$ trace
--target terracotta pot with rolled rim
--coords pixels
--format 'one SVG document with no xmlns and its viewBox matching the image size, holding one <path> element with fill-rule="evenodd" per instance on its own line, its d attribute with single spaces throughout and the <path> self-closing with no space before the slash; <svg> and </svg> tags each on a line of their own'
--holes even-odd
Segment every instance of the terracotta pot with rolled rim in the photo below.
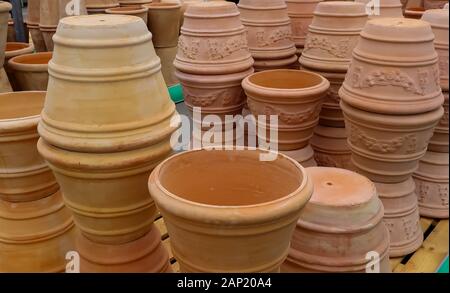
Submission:
<svg viewBox="0 0 450 293">
<path fill-rule="evenodd" d="M 153 36 L 153 42 L 155 47 L 162 48 L 173 47 L 177 46 L 178 41 L 179 31 L 181 16 L 181 5 L 177 3 L 149 3 L 142 6 L 148 8 L 148 28 Z"/>
<path fill-rule="evenodd" d="M 105 10 L 110 8 L 119 7 L 120 5 L 118 0 L 84 0 L 86 1 L 86 5 L 87 13 L 90 14 L 105 14 Z"/>
<path fill-rule="evenodd" d="M 292 38 L 291 22 L 287 10 L 287 6 L 284 0 L 241 0 L 238 5 L 241 20 L 248 32 L 247 36 L 249 48 L 255 61 L 254 67 L 256 71 L 260 71 L 268 69 L 289 68 L 297 66 L 297 61 L 292 57 L 296 55 L 296 48 Z"/>
<path fill-rule="evenodd" d="M 13 77 L 16 92 L 17 91 L 45 91 L 47 88 L 49 78 L 48 71 L 48 64 L 53 56 L 52 52 L 41 52 L 39 53 L 27 54 L 14 57 L 9 60 L 8 65 L 8 69 Z"/>
<path fill-rule="evenodd" d="M 417 19 L 421 19 L 425 11 L 426 10 L 422 7 L 408 7 L 404 12 L 404 17 L 406 18 Z"/>
<path fill-rule="evenodd" d="M 332 167 L 352 170 L 353 167 L 351 163 L 351 151 L 347 143 L 347 137 L 345 128 L 337 128 L 318 125 L 314 131 L 314 135 L 311 140 L 311 145 L 314 151 L 314 157 L 318 166 L 325 167 Z"/>
<path fill-rule="evenodd" d="M 45 92 L 13 92 L 0 94 L 0 156 L 3 160 L 0 160 L 0 200 L 12 202 L 21 202 L 38 200 L 54 193 L 59 189 L 53 174 L 46 164 L 44 160 L 38 153 L 36 146 L 39 136 L 37 132 L 37 126 L 40 119 L 40 114 L 44 105 L 45 96 Z"/>
<path fill-rule="evenodd" d="M 423 21 L 418 20 L 394 18 L 377 18 L 369 21 L 361 33 L 361 38 L 353 53 L 351 64 L 342 87 L 339 91 L 339 95 L 347 104 L 365 111 L 394 115 L 410 115 L 435 110 L 443 104 L 444 99 L 441 91 L 438 61 L 438 56 L 433 45 L 434 36 L 429 24 Z"/>
<path fill-rule="evenodd" d="M 291 248 L 286 261 L 282 266 L 282 272 L 307 272 L 350 273 L 367 272 L 370 260 L 366 258 L 368 252 L 378 253 L 379 257 L 378 262 L 372 265 L 378 268 L 381 273 L 391 272 L 389 260 L 389 233 L 383 221 L 384 210 L 373 183 L 365 177 L 347 170 L 332 168 L 314 167 L 305 169 L 314 184 L 314 192 L 310 200 L 302 211 L 291 241 Z"/>
<path fill-rule="evenodd" d="M 80 255 L 80 271 L 83 273 L 157 273 L 172 272 L 169 261 L 169 256 L 167 250 L 162 246 L 160 233 L 156 227 L 153 225 L 148 233 L 142 237 L 134 241 L 118 245 L 103 244 L 93 242 L 87 238 L 81 233 L 77 233 L 76 238 L 76 248 Z"/>
<path fill-rule="evenodd" d="M 16 203 L 12 203 L 0 200 L 0 260 L 0 272 L 22 272 L 49 273 L 64 272 L 66 267 L 67 262 L 65 258 L 67 252 L 73 251 L 75 247 L 74 238 L 75 229 L 71 213 L 65 206 L 60 191 L 39 200 Z"/>
<path fill-rule="evenodd" d="M 170 138 L 177 126 L 170 123 L 177 115 L 175 107 L 170 98 L 160 70 L 160 62 L 154 51 L 150 33 L 142 20 L 136 17 L 123 15 L 89 15 L 63 18 L 54 37 L 55 47 L 55 56 L 49 65 L 49 87 L 39 129 L 42 138 L 38 144 L 38 149 L 54 171 L 64 193 L 66 205 L 73 211 L 75 222 L 85 236 L 96 243 L 119 244 L 139 239 L 150 230 L 156 213 L 156 209 L 146 187 L 146 179 L 156 164 L 171 153 Z M 80 57 L 75 64 L 71 58 L 74 54 Z"/>
<path fill-rule="evenodd" d="M 329 88 L 330 84 L 326 79 L 319 75 L 311 72 L 294 70 L 281 70 L 265 71 L 253 74 L 246 78 L 242 84 L 247 96 L 247 102 L 252 114 L 256 117 L 259 115 L 278 115 L 278 141 L 276 141 L 279 151 L 295 151 L 309 148 L 309 141 L 319 121 L 319 115 L 324 98 Z M 258 123 L 258 127 L 263 127 L 266 129 L 274 128 Z M 305 160 L 299 155 L 295 159 L 299 161 Z M 267 137 L 259 137 L 260 140 L 267 141 Z"/>
<path fill-rule="evenodd" d="M 294 41 L 297 48 L 297 55 L 300 56 L 303 49 L 308 31 L 308 28 L 312 21 L 313 17 L 313 13 L 318 3 L 323 0 L 286 0 L 287 8 L 288 15 L 291 21 L 292 31 L 292 37 Z"/>
<path fill-rule="evenodd" d="M 33 44 L 28 43 L 14 42 L 9 42 L 6 44 L 5 55 L 5 60 L 4 69 L 7 75 L 12 88 L 13 89 L 18 88 L 15 84 L 14 78 L 12 73 L 8 66 L 8 62 L 11 58 L 22 55 L 26 54 L 30 54 L 34 52 L 35 49 Z"/>
<path fill-rule="evenodd" d="M 110 8 L 105 10 L 106 14 L 114 14 L 131 15 L 136 16 L 142 18 L 145 23 L 147 24 L 148 20 L 148 9 L 147 7 L 139 6 L 125 6 L 123 7 L 118 7 Z"/>
<path fill-rule="evenodd" d="M 371 4 L 371 14 L 368 15 L 370 19 L 374 18 L 383 17 L 392 17 L 396 18 L 399 17 L 399 18 L 403 17 L 403 6 L 401 2 L 401 0 L 377 0 L 378 2 L 369 3 L 372 1 L 368 0 L 355 0 L 355 2 L 363 3 L 367 5 Z M 374 3 L 377 3 L 379 5 L 378 9 L 374 8 Z"/>
<path fill-rule="evenodd" d="M 207 149 L 185 152 L 174 156 L 161 163 L 150 175 L 149 188 L 166 223 L 172 246 L 172 250 L 182 272 L 278 272 L 280 266 L 287 256 L 290 239 L 301 210 L 311 196 L 313 186 L 303 167 L 296 162 L 281 154 L 271 153 L 275 160 L 262 162 L 259 155 L 269 154 L 261 149 L 232 151 Z"/>
</svg>

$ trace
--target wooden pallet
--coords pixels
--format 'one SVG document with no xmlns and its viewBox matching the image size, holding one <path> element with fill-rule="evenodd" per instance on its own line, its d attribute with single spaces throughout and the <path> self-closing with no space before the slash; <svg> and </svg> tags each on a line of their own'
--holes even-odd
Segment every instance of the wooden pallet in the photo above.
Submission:
<svg viewBox="0 0 450 293">
<path fill-rule="evenodd" d="M 392 272 L 401 272 L 405 273 L 409 272 L 414 273 L 433 273 L 437 271 L 449 253 L 449 220 L 436 220 L 425 218 L 421 218 L 420 222 L 424 233 L 424 242 L 421 248 L 414 253 L 404 257 L 396 258 L 391 259 Z M 170 239 L 163 218 L 160 216 L 156 219 L 155 224 L 161 232 L 163 244 L 169 252 L 170 260 L 172 267 L 175 272 L 179 272 L 179 265 L 174 257 L 172 253 Z"/>
</svg>

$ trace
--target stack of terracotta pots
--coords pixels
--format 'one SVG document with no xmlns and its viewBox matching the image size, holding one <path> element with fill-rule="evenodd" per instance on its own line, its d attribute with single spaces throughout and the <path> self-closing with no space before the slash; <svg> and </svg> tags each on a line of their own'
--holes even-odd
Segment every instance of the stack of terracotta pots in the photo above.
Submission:
<svg viewBox="0 0 450 293">
<path fill-rule="evenodd" d="M 44 39 L 39 27 L 40 19 L 40 0 L 28 0 L 28 11 L 26 23 L 33 42 L 34 47 L 37 52 L 41 52 L 46 51 L 46 47 Z"/>
<path fill-rule="evenodd" d="M 383 205 L 378 197 L 374 184 L 365 177 L 347 170 L 332 168 L 315 167 L 306 169 L 314 185 L 313 196 L 302 211 L 291 241 L 291 248 L 287 259 L 282 268 L 282 272 L 326 272 L 330 273 L 355 272 L 390 272 L 389 253 L 389 233 L 383 221 Z"/>
<path fill-rule="evenodd" d="M 444 107 L 444 115 L 435 130 L 434 136 L 431 138 L 427 152 L 421 160 L 419 164 L 419 168 L 413 175 L 416 185 L 416 192 L 418 197 L 420 215 L 435 218 L 449 218 L 449 212 L 449 123 L 448 119 L 449 103 L 449 69 L 448 65 L 449 51 L 449 37 L 448 33 L 449 25 L 449 11 L 442 9 L 435 9 L 431 10 L 427 10 L 421 19 L 431 24 L 435 36 L 434 45 L 439 57 L 440 79 L 440 84 L 445 98 Z"/>
<path fill-rule="evenodd" d="M 241 21 L 248 31 L 247 38 L 250 51 L 255 61 L 254 67 L 256 71 L 275 69 L 283 69 L 298 68 L 298 63 L 297 50 L 295 44 L 292 39 L 291 21 L 288 15 L 287 5 L 284 0 L 240 0 L 238 5 L 241 16 Z"/>
<path fill-rule="evenodd" d="M 313 13 L 318 3 L 323 0 L 286 0 L 288 15 L 291 20 L 292 32 L 292 37 L 295 43 L 297 50 L 297 55 L 300 56 L 303 49 L 308 31 L 308 28 L 312 21 L 313 17 Z"/>
<path fill-rule="evenodd" d="M 355 0 L 355 2 L 363 3 L 366 5 L 370 5 L 366 9 L 370 10 L 369 18 L 386 17 L 403 17 L 403 6 L 400 0 L 379 0 L 375 1 L 367 0 Z M 374 6 L 377 5 L 377 7 Z"/>
<path fill-rule="evenodd" d="M 319 73 L 329 80 L 331 84 L 321 111 L 319 125 L 315 130 L 315 134 L 311 142 L 315 155 L 315 159 L 319 166 L 346 168 L 351 168 L 350 161 L 351 152 L 347 144 L 344 118 L 340 108 L 338 91 L 343 82 L 350 63 L 352 52 L 358 41 L 360 33 L 368 19 L 364 4 L 360 3 L 341 1 L 320 2 L 316 8 L 300 61 L 302 69 Z"/>
<path fill-rule="evenodd" d="M 233 135 L 234 131 L 231 123 L 225 125 L 225 115 L 232 115 L 241 114 L 246 100 L 241 84 L 242 80 L 253 72 L 253 60 L 247 46 L 246 31 L 239 18 L 239 11 L 234 3 L 222 1 L 192 3 L 187 9 L 178 45 L 178 52 L 174 63 L 176 70 L 176 74 L 183 88 L 185 102 L 191 113 L 197 108 L 201 109 L 201 119 L 194 119 L 194 128 L 214 132 L 210 139 L 206 139 L 203 132 L 198 135 L 194 134 L 194 141 L 202 143 L 215 144 L 234 144 L 237 138 Z M 210 125 L 202 125 L 202 118 L 210 114 L 218 115 L 221 119 L 216 123 L 220 128 L 211 129 Z M 231 128 L 231 137 L 226 135 Z"/>
<path fill-rule="evenodd" d="M 78 236 L 77 247 L 81 257 L 81 270 L 99 272 L 128 272 L 133 271 L 164 272 L 170 270 L 167 251 L 163 249 L 159 233 L 153 224 L 157 211 L 147 187 L 147 180 L 155 165 L 171 153 L 170 137 L 177 127 L 172 121 L 178 116 L 169 95 L 160 70 L 161 66 L 151 41 L 151 35 L 141 18 L 122 15 L 92 15 L 69 17 L 61 20 L 54 38 L 55 54 L 49 65 L 50 78 L 46 102 L 39 128 L 41 138 L 38 143 L 38 150 L 53 170 L 63 192 L 65 204 L 72 210 L 75 222 L 81 232 Z M 77 56 L 77 62 L 73 62 L 73 56 Z"/>
<path fill-rule="evenodd" d="M 106 9 L 117 7 L 119 7 L 119 0 L 84 0 L 86 1 L 86 5 L 87 13 L 90 14 L 102 14 L 106 13 Z"/>
<path fill-rule="evenodd" d="M 290 240 L 301 210 L 312 195 L 313 186 L 303 167 L 296 162 L 280 154 L 256 150 L 212 150 L 208 149 L 184 152 L 166 160 L 157 167 L 151 175 L 149 183 L 149 189 L 165 220 L 171 241 L 173 253 L 179 264 L 181 272 L 278 272 L 288 253 Z M 262 161 L 260 156 L 270 156 L 271 160 Z"/>
<path fill-rule="evenodd" d="M 5 52 L 7 37 L 8 26 L 9 12 L 12 8 L 10 3 L 4 1 L 0 1 L 0 93 L 5 92 L 9 92 L 12 90 L 6 73 L 3 67 L 4 64 Z"/>
<path fill-rule="evenodd" d="M 162 72 L 167 85 L 170 86 L 177 84 L 178 80 L 175 75 L 175 69 L 173 64 L 178 48 L 177 46 L 178 42 L 179 32 L 181 17 L 181 3 L 171 2 L 173 3 L 153 3 L 144 5 L 142 6 L 148 8 L 148 28 L 153 36 L 153 42 L 156 50 L 156 54 L 160 57 L 162 66 Z"/>
<path fill-rule="evenodd" d="M 390 231 L 391 239 L 390 255 L 395 257 L 408 254 L 419 248 L 423 240 L 423 234 L 419 222 L 418 202 L 412 175 L 417 168 L 420 159 L 425 155 L 429 141 L 433 135 L 434 129 L 444 114 L 442 106 L 444 99 L 441 91 L 438 62 L 438 56 L 433 45 L 434 36 L 429 24 L 423 21 L 399 18 L 377 18 L 369 21 L 362 32 L 360 41 L 354 50 L 351 64 L 342 87 L 339 92 L 352 154 L 351 160 L 357 171 L 375 182 L 385 209 L 384 221 Z"/>
<path fill-rule="evenodd" d="M 74 225 L 71 213 L 65 206 L 57 183 L 53 174 L 37 151 L 36 144 L 39 138 L 37 128 L 45 98 L 45 92 L 17 92 L 0 94 L 0 159 L 0 213 L 0 272 L 64 272 L 66 264 L 65 256 L 67 252 L 74 250 Z"/>
</svg>

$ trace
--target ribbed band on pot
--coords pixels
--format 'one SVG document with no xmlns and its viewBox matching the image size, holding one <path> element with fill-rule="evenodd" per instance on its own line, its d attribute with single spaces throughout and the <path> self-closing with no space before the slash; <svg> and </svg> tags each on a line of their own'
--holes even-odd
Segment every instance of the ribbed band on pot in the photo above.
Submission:
<svg viewBox="0 0 450 293">
<path fill-rule="evenodd" d="M 300 61 L 301 65 L 311 70 L 329 72 L 347 72 L 351 59 L 353 49 L 356 45 L 359 39 L 359 35 L 365 24 L 368 18 L 363 4 L 359 3 L 344 1 L 333 1 L 329 2 L 322 2 L 317 5 L 312 22 L 310 26 Z"/>
<path fill-rule="evenodd" d="M 371 3 L 371 4 L 372 5 L 367 7 L 371 9 L 371 13 L 368 18 L 387 17 L 403 17 L 403 13 L 402 4 L 400 0 L 378 0 Z M 355 0 L 355 2 L 364 3 L 365 5 L 369 5 L 371 1 L 372 0 Z M 379 5 L 376 8 L 375 5 Z"/>
<path fill-rule="evenodd" d="M 447 153 L 449 152 L 449 96 L 448 92 L 444 92 L 445 101 L 443 106 L 444 108 L 444 114 L 435 129 L 433 137 L 431 138 L 428 146 L 428 150 L 436 152 Z"/>
<path fill-rule="evenodd" d="M 403 115 L 421 113 L 434 110 L 441 106 L 444 99 L 441 91 L 438 61 L 438 57 L 433 44 L 434 35 L 429 24 L 423 21 L 409 19 L 391 18 L 380 18 L 368 21 L 364 29 L 361 33 L 361 38 L 354 50 L 351 64 L 342 87 L 339 92 L 341 99 L 355 107 L 372 112 Z"/>
<path fill-rule="evenodd" d="M 292 33 L 292 37 L 295 44 L 297 48 L 303 48 L 308 30 L 308 28 L 312 21 L 314 11 L 318 3 L 323 0 L 286 0 L 287 9 L 288 15 L 291 21 Z"/>
</svg>

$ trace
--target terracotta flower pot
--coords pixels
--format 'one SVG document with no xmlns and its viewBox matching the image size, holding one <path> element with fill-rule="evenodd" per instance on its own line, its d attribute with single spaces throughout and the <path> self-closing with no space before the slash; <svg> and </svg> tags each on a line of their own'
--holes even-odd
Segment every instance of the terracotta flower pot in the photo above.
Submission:
<svg viewBox="0 0 450 293">
<path fill-rule="evenodd" d="M 149 4 L 153 2 L 157 3 L 161 1 L 143 0 L 118 0 L 119 3 L 121 7 L 132 6 L 140 5 Z"/>
<path fill-rule="evenodd" d="M 405 10 L 404 15 L 405 18 L 417 19 L 421 19 L 425 11 L 426 10 L 422 7 L 410 7 Z"/>
<path fill-rule="evenodd" d="M 45 92 L 18 92 L 0 94 L 0 156 L 3 160 L 0 160 L 0 200 L 15 202 L 34 201 L 48 196 L 56 192 L 59 188 L 53 175 L 41 156 L 37 153 L 36 144 L 38 139 L 37 126 L 40 119 L 40 114 L 44 104 Z"/>
<path fill-rule="evenodd" d="M 84 0 L 86 1 L 86 5 L 87 13 L 90 14 L 105 14 L 105 10 L 110 8 L 119 7 L 120 5 L 118 0 Z"/>
<path fill-rule="evenodd" d="M 120 7 L 110 8 L 105 10 L 106 14 L 112 14 L 131 15 L 136 16 L 142 18 L 145 23 L 147 24 L 148 20 L 148 9 L 147 7 L 137 6 L 126 6 L 124 7 Z"/>
<path fill-rule="evenodd" d="M 389 260 L 389 233 L 382 220 L 384 212 L 382 203 L 378 197 L 374 184 L 368 179 L 350 171 L 334 168 L 313 167 L 306 170 L 314 185 L 314 193 L 310 200 L 302 211 L 291 241 L 291 247 L 288 258 L 282 267 L 282 272 L 326 272 L 330 273 L 343 272 L 368 272 L 370 259 L 366 257 L 368 252 L 376 252 L 379 256 L 378 266 L 381 273 L 391 272 Z"/>
<path fill-rule="evenodd" d="M 323 0 L 286 0 L 287 8 L 288 15 L 291 20 L 292 32 L 292 37 L 294 41 L 297 48 L 297 55 L 300 56 L 303 49 L 308 31 L 308 28 L 312 21 L 313 17 L 313 13 L 318 3 Z"/>
<path fill-rule="evenodd" d="M 156 164 L 171 153 L 170 136 L 177 128 L 169 123 L 176 115 L 175 106 L 170 98 L 160 70 L 160 64 L 151 42 L 151 36 L 142 20 L 136 17 L 121 15 L 92 15 L 71 17 L 62 19 L 55 37 L 55 56 L 49 66 L 50 79 L 46 102 L 39 128 L 42 139 L 38 144 L 39 150 L 54 171 L 64 193 L 66 205 L 73 211 L 76 224 L 86 237 L 97 243 L 118 244 L 129 242 L 140 238 L 150 230 L 156 213 L 156 209 L 146 187 L 146 179 Z M 74 55 L 79 56 L 79 62 L 71 61 Z"/>
<path fill-rule="evenodd" d="M 29 24 L 39 24 L 40 20 L 40 0 L 27 0 L 28 5 L 27 8 L 27 21 L 25 21 Z"/>
<path fill-rule="evenodd" d="M 153 36 L 153 42 L 155 47 L 159 48 L 176 47 L 178 42 L 179 31 L 181 16 L 181 5 L 176 3 L 150 3 L 142 6 L 148 8 L 148 28 Z"/>
<path fill-rule="evenodd" d="M 318 125 L 314 131 L 314 135 L 311 140 L 311 145 L 314 151 L 314 157 L 318 166 L 327 167 L 343 168 L 344 169 L 352 170 L 351 157 L 351 151 L 347 143 L 347 137 L 345 128 L 337 128 Z"/>
<path fill-rule="evenodd" d="M 51 0 L 41 0 L 40 5 L 40 20 L 39 27 L 41 31 L 47 50 L 48 51 L 53 51 L 53 43 L 52 38 L 55 32 L 60 18 L 60 14 L 59 1 Z"/>
<path fill-rule="evenodd" d="M 11 71 L 8 66 L 8 62 L 11 58 L 22 55 L 26 54 L 30 54 L 34 52 L 34 48 L 33 44 L 16 42 L 10 42 L 6 44 L 5 55 L 5 59 L 4 70 L 6 71 L 7 75 L 12 87 L 12 89 L 17 89 L 18 87 L 15 82 L 14 77 Z"/>
<path fill-rule="evenodd" d="M 172 272 L 169 261 L 168 253 L 161 243 L 161 235 L 156 227 L 153 224 L 151 230 L 144 236 L 134 241 L 119 245 L 100 244 L 91 241 L 82 234 L 77 232 L 76 241 L 76 247 L 80 255 L 80 271 L 84 273 L 155 273 Z"/>
<path fill-rule="evenodd" d="M 66 262 L 65 256 L 68 251 L 74 250 L 74 230 L 73 220 L 69 210 L 64 205 L 61 193 L 59 192 L 36 201 L 17 203 L 9 203 L 0 199 L 0 260 L 0 272 L 35 272 L 46 273 L 65 272 Z"/>
<path fill-rule="evenodd" d="M 48 72 L 48 64 L 52 58 L 52 52 L 42 52 L 40 53 L 27 54 L 11 58 L 8 63 L 8 69 L 13 77 L 16 92 L 17 91 L 46 91 L 49 77 Z"/>
<path fill-rule="evenodd" d="M 370 20 L 367 24 L 361 34 L 361 40 L 354 49 L 352 61 L 339 95 L 346 103 L 369 112 L 406 115 L 432 111 L 441 106 L 444 101 L 440 86 L 438 57 L 433 45 L 434 36 L 429 24 L 423 21 L 395 18 L 382 18 Z"/>
<path fill-rule="evenodd" d="M 173 63 L 177 54 L 178 48 L 176 45 L 175 47 L 163 48 L 155 48 L 156 53 L 161 60 L 161 64 L 162 68 L 161 70 L 165 81 L 167 86 L 169 87 L 179 83 L 179 81 L 175 74 L 175 68 Z"/>
<path fill-rule="evenodd" d="M 277 272 L 288 253 L 290 239 L 301 210 L 311 196 L 313 187 L 311 182 L 304 170 L 299 164 L 283 155 L 273 153 L 276 157 L 274 161 L 260 162 L 260 155 L 265 152 L 258 150 L 230 151 L 208 150 L 198 150 L 181 153 L 168 159 L 159 165 L 150 176 L 149 189 L 165 220 L 172 244 L 172 250 L 182 272 Z M 256 190 L 255 184 L 259 186 Z"/>
<path fill-rule="evenodd" d="M 4 57 L 6 44 L 7 36 L 9 14 L 9 12 L 12 8 L 11 4 L 7 2 L 1 0 L 0 5 L 0 37 L 1 35 L 0 42 L 0 68 L 3 67 Z"/>
<path fill-rule="evenodd" d="M 39 28 L 40 18 L 40 0 L 28 0 L 27 14 L 27 18 L 26 23 L 34 45 L 36 52 L 41 52 L 46 51 L 46 46 L 41 32 Z"/>
<path fill-rule="evenodd" d="M 403 6 L 401 0 L 378 0 L 378 2 L 374 2 L 370 3 L 372 1 L 368 0 L 355 0 L 355 2 L 363 3 L 366 5 L 371 4 L 372 6 L 370 6 L 371 10 L 371 15 L 370 13 L 369 18 L 386 17 L 395 17 L 395 18 L 399 17 L 403 17 Z M 376 9 L 373 5 L 377 4 L 380 6 Z"/>
<path fill-rule="evenodd" d="M 274 65 L 272 60 L 279 60 L 275 62 L 281 63 L 278 68 L 289 68 L 288 60 L 292 62 L 290 66 L 296 66 L 297 60 L 294 61 L 293 57 L 297 50 L 292 39 L 292 35 L 291 22 L 288 15 L 287 6 L 283 0 L 241 0 L 238 5 L 239 10 L 241 14 L 240 17 L 243 24 L 247 29 L 248 33 L 247 38 L 250 51 L 255 61 L 255 70 L 260 71 L 267 69 L 277 69 L 276 64 Z M 268 62 L 268 68 L 264 62 Z"/>
<path fill-rule="evenodd" d="M 307 148 L 309 145 L 309 141 L 319 121 L 319 115 L 324 98 L 329 88 L 330 84 L 326 79 L 319 75 L 311 72 L 292 70 L 274 70 L 256 73 L 246 78 L 242 84 L 248 99 L 247 103 L 251 111 L 254 116 L 263 115 L 278 115 L 278 142 L 278 149 L 282 151 L 292 151 Z M 264 125 L 257 125 L 267 129 L 274 128 Z M 262 140 L 267 141 L 266 137 L 258 137 Z M 294 158 L 297 160 L 304 160 L 301 158 Z"/>
</svg>

